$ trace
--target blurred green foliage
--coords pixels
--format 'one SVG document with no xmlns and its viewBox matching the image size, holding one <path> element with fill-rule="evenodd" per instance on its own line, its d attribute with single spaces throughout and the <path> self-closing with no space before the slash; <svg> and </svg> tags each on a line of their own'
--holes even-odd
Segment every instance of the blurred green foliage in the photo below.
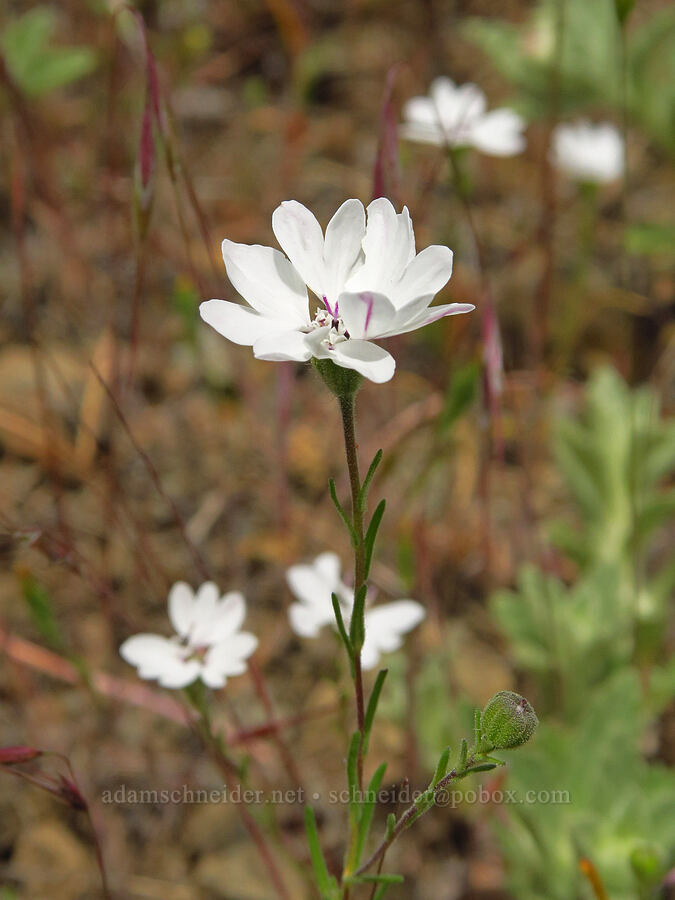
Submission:
<svg viewBox="0 0 675 900">
<path fill-rule="evenodd" d="M 0 45 L 6 66 L 17 87 L 29 96 L 40 96 L 69 84 L 89 73 L 97 64 L 96 54 L 90 47 L 54 47 L 52 41 L 58 16 L 52 7 L 39 6 L 12 20 L 6 25 L 0 38 Z"/>
<path fill-rule="evenodd" d="M 675 468 L 675 425 L 660 419 L 656 393 L 648 388 L 630 390 L 614 370 L 603 368 L 594 373 L 586 390 L 586 409 L 581 419 L 559 418 L 553 444 L 559 468 L 580 511 L 577 526 L 557 524 L 553 533 L 559 545 L 578 566 L 578 580 L 570 586 L 530 565 L 521 571 L 517 590 L 495 594 L 491 602 L 496 617 L 508 639 L 517 665 L 538 688 L 537 704 L 543 714 L 537 740 L 512 762 L 509 785 L 519 791 L 564 789 L 570 792 L 569 804 L 542 803 L 507 806 L 508 827 L 499 827 L 512 891 L 519 899 L 591 897 L 578 863 L 585 856 L 595 865 L 612 900 L 646 897 L 645 876 L 631 865 L 631 855 L 648 845 L 659 859 L 668 860 L 675 854 L 675 819 L 667 813 L 675 792 L 675 772 L 644 761 L 641 750 L 646 731 L 675 693 L 675 664 L 660 665 L 675 574 L 673 562 L 660 566 L 649 555 L 659 529 L 674 517 L 675 494 L 661 485 Z"/>
<path fill-rule="evenodd" d="M 641 747 L 642 731 L 648 724 L 637 672 L 625 668 L 593 693 L 587 695 L 579 722 L 572 729 L 550 724 L 541 724 L 536 740 L 509 759 L 508 787 L 524 799 L 530 790 L 538 793 L 537 803 L 510 803 L 505 806 L 507 821 L 496 826 L 506 855 L 509 886 L 513 896 L 521 900 L 572 900 L 594 896 L 579 868 L 580 859 L 588 858 L 598 870 L 607 894 L 614 900 L 636 900 L 643 895 L 630 858 L 648 844 L 663 861 L 671 858 L 675 847 L 675 819 L 672 808 L 675 774 L 661 765 L 644 761 Z"/>
<path fill-rule="evenodd" d="M 614 370 L 604 367 L 593 374 L 586 392 L 586 410 L 582 419 L 562 418 L 557 423 L 554 446 L 557 463 L 579 511 L 576 527 L 566 523 L 555 523 L 553 537 L 558 546 L 586 572 L 603 565 L 613 566 L 619 575 L 614 608 L 619 617 L 629 611 L 634 614 L 638 639 L 661 635 L 668 609 L 668 600 L 675 584 L 675 560 L 648 575 L 644 570 L 650 544 L 655 535 L 675 514 L 675 488 L 663 488 L 663 481 L 675 471 L 675 422 L 661 420 L 657 393 L 648 387 L 631 391 Z"/>
<path fill-rule="evenodd" d="M 470 19 L 465 26 L 465 34 L 485 51 L 496 67 L 516 89 L 515 105 L 531 120 L 549 117 L 554 102 L 562 116 L 605 109 L 621 115 L 624 105 L 631 119 L 653 140 L 671 152 L 675 152 L 675 7 L 660 10 L 639 27 L 622 29 L 622 21 L 631 11 L 611 0 L 564 0 L 541 0 L 526 24 L 519 26 L 495 19 Z"/>
<path fill-rule="evenodd" d="M 49 594 L 42 584 L 30 573 L 27 572 L 21 576 L 21 588 L 23 596 L 34 624 L 41 636 L 49 646 L 56 650 L 63 651 L 65 646 L 65 642 L 55 614 L 52 600 Z"/>
</svg>

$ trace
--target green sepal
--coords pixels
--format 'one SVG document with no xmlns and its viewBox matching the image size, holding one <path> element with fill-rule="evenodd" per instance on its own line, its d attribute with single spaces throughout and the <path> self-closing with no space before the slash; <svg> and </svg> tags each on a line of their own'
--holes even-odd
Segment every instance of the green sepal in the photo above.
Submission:
<svg viewBox="0 0 675 900">
<path fill-rule="evenodd" d="M 357 372 L 351 369 L 346 369 L 338 366 L 329 359 L 319 359 L 313 358 L 312 363 L 326 385 L 333 394 L 338 397 L 353 397 L 359 389 L 363 381 L 363 377 Z"/>
</svg>

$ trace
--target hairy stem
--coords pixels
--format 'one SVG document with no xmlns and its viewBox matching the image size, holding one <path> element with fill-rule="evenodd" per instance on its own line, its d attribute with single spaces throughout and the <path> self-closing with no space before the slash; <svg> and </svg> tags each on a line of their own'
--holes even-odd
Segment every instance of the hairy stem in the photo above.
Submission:
<svg viewBox="0 0 675 900">
<path fill-rule="evenodd" d="M 359 868 L 355 874 L 360 875 L 365 873 L 375 863 L 382 859 L 389 848 L 403 831 L 417 818 L 425 811 L 417 803 L 413 803 L 400 817 L 391 831 L 381 842 L 374 852 Z M 472 752 L 461 769 L 454 768 L 441 779 L 433 788 L 434 798 L 454 780 L 459 779 L 470 773 L 471 767 L 475 761 L 476 753 Z"/>
<path fill-rule="evenodd" d="M 365 580 L 364 511 L 361 496 L 361 485 L 355 429 L 355 394 L 339 396 L 339 401 L 343 426 L 344 438 L 352 501 L 352 521 L 355 539 L 354 558 L 354 595 L 361 588 Z M 360 648 L 355 648 L 353 660 L 358 730 L 363 734 L 365 710 Z M 363 773 L 363 755 L 361 747 L 358 755 L 357 768 L 359 789 L 362 789 Z"/>
</svg>

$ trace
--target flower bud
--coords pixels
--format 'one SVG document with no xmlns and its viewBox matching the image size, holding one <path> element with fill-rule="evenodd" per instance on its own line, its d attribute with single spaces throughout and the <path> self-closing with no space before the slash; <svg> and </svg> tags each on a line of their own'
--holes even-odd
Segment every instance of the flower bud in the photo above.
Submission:
<svg viewBox="0 0 675 900">
<path fill-rule="evenodd" d="M 534 710 L 528 700 L 515 692 L 501 691 L 494 695 L 484 709 L 481 718 L 481 731 L 482 735 L 481 750 L 488 752 L 494 749 L 500 750 L 514 748 L 527 742 L 534 732 L 538 724 L 538 719 Z"/>
</svg>

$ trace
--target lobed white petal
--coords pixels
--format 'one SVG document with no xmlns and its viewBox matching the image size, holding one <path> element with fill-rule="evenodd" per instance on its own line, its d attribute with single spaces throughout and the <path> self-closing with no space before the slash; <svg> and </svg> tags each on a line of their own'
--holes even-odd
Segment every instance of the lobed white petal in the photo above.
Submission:
<svg viewBox="0 0 675 900">
<path fill-rule="evenodd" d="M 300 362 L 309 360 L 313 354 L 306 341 L 306 335 L 299 331 L 291 331 L 285 330 L 265 335 L 259 338 L 253 345 L 254 356 L 258 359 L 270 361 L 296 361 Z"/>
<path fill-rule="evenodd" d="M 240 345 L 251 346 L 259 339 L 264 336 L 279 331 L 279 324 L 277 320 L 262 316 L 248 307 L 228 301 L 214 299 L 201 303 L 199 310 L 201 318 L 223 336 L 235 343 Z"/>
<path fill-rule="evenodd" d="M 268 318 L 276 319 L 285 323 L 287 327 L 293 325 L 300 327 L 306 326 L 309 322 L 307 290 L 303 280 L 290 262 L 280 251 L 267 246 L 241 244 L 225 239 L 222 243 L 222 252 L 228 276 L 234 287 L 255 311 Z"/>
<path fill-rule="evenodd" d="M 194 618 L 194 605 L 195 601 L 194 594 L 190 586 L 184 582 L 179 581 L 171 587 L 168 598 L 168 610 L 170 621 L 177 634 L 185 638 L 189 633 L 192 627 Z"/>
<path fill-rule="evenodd" d="M 325 289 L 324 240 L 322 230 L 316 218 L 305 206 L 294 200 L 282 202 L 273 213 L 272 226 L 276 239 L 307 286 L 319 297 L 323 296 Z"/>
</svg>

